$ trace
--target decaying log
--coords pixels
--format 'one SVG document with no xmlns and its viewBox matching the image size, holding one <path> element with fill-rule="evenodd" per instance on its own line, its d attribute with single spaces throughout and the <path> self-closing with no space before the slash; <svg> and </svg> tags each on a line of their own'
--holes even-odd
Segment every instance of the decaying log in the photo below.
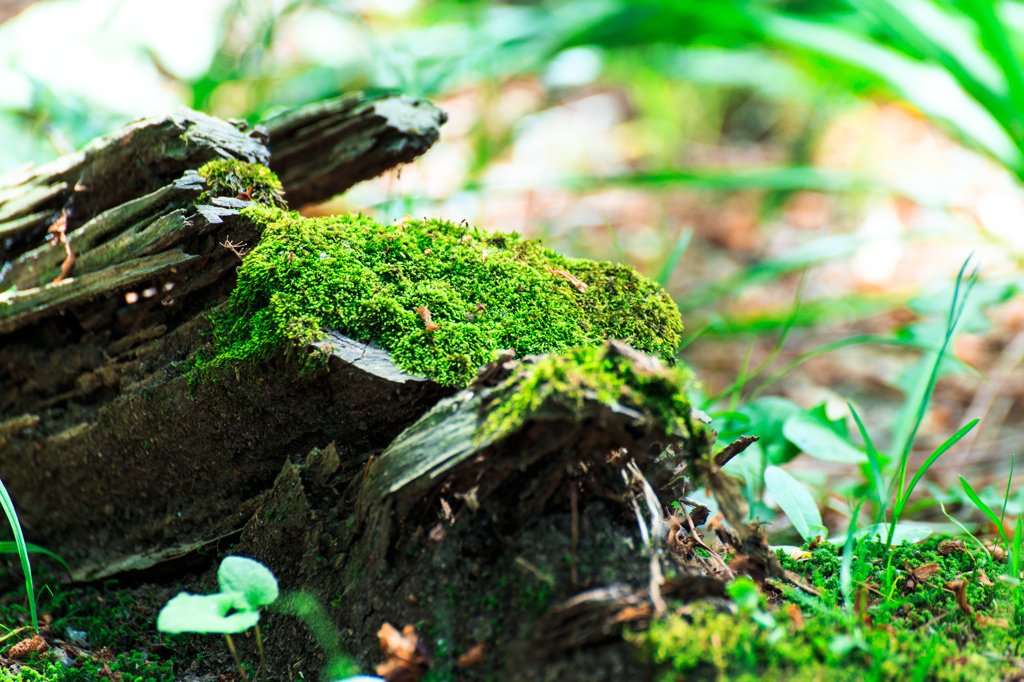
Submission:
<svg viewBox="0 0 1024 682">
<path fill-rule="evenodd" d="M 642 679 L 622 631 L 641 627 L 665 605 L 661 594 L 722 595 L 717 569 L 661 580 L 666 508 L 684 496 L 682 474 L 713 480 L 712 431 L 692 413 L 682 393 L 688 375 L 614 340 L 553 356 L 503 357 L 481 370 L 472 386 L 457 393 L 399 369 L 385 351 L 326 328 L 314 344 L 250 364 L 225 364 L 190 373 L 199 355 L 208 351 L 211 323 L 234 286 L 240 254 L 260 239 L 247 192 L 197 200 L 211 185 L 195 172 L 206 161 L 222 157 L 265 164 L 278 171 L 292 205 L 319 201 L 430 147 L 445 116 L 427 102 L 400 97 L 369 101 L 350 96 L 277 117 L 250 132 L 187 110 L 136 123 L 52 164 L 0 179 L 0 469 L 30 540 L 65 556 L 79 582 L 147 570 L 231 538 L 234 551 L 270 565 L 284 589 L 304 589 L 328 605 L 347 649 L 371 666 L 381 623 L 422 623 L 429 651 L 488 650 L 461 678 L 596 680 Z M 291 617 L 271 613 L 265 622 L 274 679 L 290 679 L 290 671 L 324 665 L 321 650 Z M 434 664 L 442 677 L 456 671 L 457 658 L 439 655 Z M 639 290 L 627 277 L 607 277 L 623 289 Z M 327 358 L 311 369 L 304 352 Z M 59 215 L 56 244 L 45 241 Z M 586 286 L 557 268 L 549 274 Z"/>
<path fill-rule="evenodd" d="M 426 100 L 405 96 L 396 96 L 367 101 L 356 95 L 348 95 L 284 113 L 268 120 L 264 124 L 270 136 L 271 168 L 282 181 L 290 204 L 296 208 L 326 200 L 359 182 L 411 161 L 422 154 L 438 140 L 439 128 L 447 119 L 446 114 Z"/>
<path fill-rule="evenodd" d="M 496 404 L 519 390 L 541 358 L 529 358 L 471 388 L 441 400 L 345 486 L 343 477 L 324 487 L 319 471 L 324 454 L 314 450 L 304 464 L 287 463 L 241 534 L 236 551 L 264 559 L 286 583 L 332 600 L 337 621 L 345 624 L 346 644 L 352 652 L 374 651 L 379 623 L 432 623 L 431 648 L 442 638 L 449 650 L 465 651 L 484 642 L 489 653 L 471 671 L 457 670 L 454 659 L 434 661 L 439 673 L 467 678 L 609 680 L 644 679 L 621 635 L 624 629 L 642 627 L 653 615 L 645 540 L 631 507 L 636 491 L 622 479 L 623 466 L 631 459 L 657 487 L 663 506 L 678 498 L 680 481 L 668 485 L 677 458 L 665 454 L 670 447 L 685 460 L 708 455 L 714 435 L 695 418 L 669 426 L 649 403 L 611 401 L 590 390 L 592 377 L 578 376 L 581 393 L 544 383 L 536 389 L 547 397 L 506 429 L 487 431 Z M 629 359 L 614 372 L 644 371 L 653 380 L 675 381 L 658 361 L 611 342 L 598 352 L 609 359 L 625 350 Z M 266 636 L 303 650 L 311 648 L 293 636 L 289 619 L 270 617 Z M 665 588 L 722 596 L 721 580 L 707 578 L 707 585 L 680 588 L 678 579 Z M 279 670 L 289 659 L 283 655 L 275 663 Z"/>
<path fill-rule="evenodd" d="M 332 333 L 321 344 L 321 351 L 335 352 L 327 370 L 310 374 L 287 362 L 242 376 L 225 370 L 198 385 L 185 374 L 207 343 L 208 312 L 222 303 L 233 286 L 239 257 L 228 245 L 255 246 L 259 230 L 239 212 L 251 203 L 231 197 L 211 197 L 201 204 L 196 201 L 209 186 L 195 169 L 219 157 L 267 165 L 270 155 L 265 128 L 244 132 L 236 126 L 184 108 L 165 116 L 143 120 L 91 143 L 79 153 L 0 178 L 0 415 L 0 468 L 29 536 L 78 563 L 77 577 L 91 576 L 118 557 L 202 542 L 244 524 L 245 501 L 269 485 L 287 457 L 306 453 L 312 445 L 338 440 L 357 463 L 364 460 L 446 392 L 398 369 L 382 351 Z M 297 163 L 326 162 L 331 150 L 348 149 L 344 161 L 307 188 L 302 173 L 290 173 L 287 158 L 277 164 L 294 182 L 298 196 L 329 196 L 383 169 L 385 162 L 407 162 L 434 142 L 443 114 L 427 102 L 394 96 L 370 101 L 354 95 L 280 115 L 269 126 L 281 139 L 281 149 Z M 60 227 L 74 258 L 69 267 L 65 245 L 46 234 L 61 215 Z M 406 108 L 419 118 L 407 125 Z"/>
</svg>

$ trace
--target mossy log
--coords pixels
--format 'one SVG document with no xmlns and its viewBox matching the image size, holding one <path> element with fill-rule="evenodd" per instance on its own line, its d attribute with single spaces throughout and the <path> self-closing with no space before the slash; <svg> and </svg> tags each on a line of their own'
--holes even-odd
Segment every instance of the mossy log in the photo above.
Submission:
<svg viewBox="0 0 1024 682">
<path fill-rule="evenodd" d="M 142 579 L 206 548 L 252 556 L 272 567 L 285 589 L 303 589 L 325 603 L 347 649 L 368 666 L 375 662 L 381 623 L 419 623 L 438 670 L 468 679 L 642 679 L 622 630 L 642 626 L 661 608 L 663 595 L 721 595 L 721 580 L 701 574 L 662 580 L 662 509 L 681 498 L 682 473 L 732 491 L 710 459 L 715 434 L 694 416 L 684 394 L 690 373 L 671 364 L 681 328 L 678 311 L 662 289 L 625 266 L 566 259 L 516 235 L 494 235 L 440 221 L 405 221 L 390 227 L 355 217 L 301 221 L 277 208 L 279 187 L 264 166 L 278 170 L 288 200 L 315 202 L 430 146 L 444 117 L 430 103 L 405 98 L 365 101 L 350 96 L 280 117 L 250 131 L 187 110 L 136 123 L 60 161 L 0 180 L 0 473 L 14 500 L 29 540 L 62 554 L 73 565 L 76 582 L 132 574 Z M 266 620 L 273 679 L 324 666 L 323 653 L 293 619 L 277 613 Z M 476 372 L 494 348 L 519 345 L 551 353 L 517 358 L 510 352 Z M 469 669 L 456 654 L 484 644 L 489 653 Z M 350 268 L 340 284 L 329 276 L 343 266 Z M 493 278 L 453 284 L 456 276 Z M 655 358 L 611 338 L 627 339 Z"/>
<path fill-rule="evenodd" d="M 321 372 L 305 372 L 283 360 L 242 377 L 233 371 L 214 372 L 199 386 L 185 375 L 209 340 L 208 311 L 220 306 L 234 285 L 240 250 L 259 241 L 259 228 L 241 214 L 249 196 L 213 196 L 211 182 L 196 172 L 207 162 L 222 159 L 269 164 L 268 130 L 247 130 L 185 108 L 165 116 L 143 120 L 91 143 L 79 153 L 0 178 L 0 466 L 0 473 L 12 494 L 29 537 L 60 552 L 79 566 L 78 577 L 91 575 L 123 556 L 204 541 L 244 524 L 244 502 L 271 483 L 283 460 L 335 439 L 358 458 L 387 442 L 445 391 L 394 367 L 383 352 L 359 343 L 360 361 L 352 359 L 353 341 L 335 335 L 319 352 L 336 354 Z M 295 162 L 306 163 L 305 144 L 320 150 L 326 138 L 308 131 L 327 127 L 337 149 L 349 145 L 345 165 L 309 190 L 300 174 L 286 173 L 299 196 L 328 197 L 383 169 L 383 161 L 408 162 L 435 140 L 444 114 L 427 102 L 397 96 L 375 100 L 349 96 L 276 117 L 269 127 Z M 419 128 L 391 124 L 405 108 L 413 111 Z"/>
</svg>

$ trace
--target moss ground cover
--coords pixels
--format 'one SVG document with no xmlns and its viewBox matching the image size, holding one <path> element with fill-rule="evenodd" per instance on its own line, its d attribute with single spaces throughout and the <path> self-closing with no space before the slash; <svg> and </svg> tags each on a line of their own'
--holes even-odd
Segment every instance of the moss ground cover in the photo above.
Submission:
<svg viewBox="0 0 1024 682">
<path fill-rule="evenodd" d="M 594 345 L 610 337 L 673 363 L 682 327 L 677 307 L 661 287 L 626 266 L 567 258 L 515 233 L 490 233 L 442 220 L 406 220 L 388 227 L 360 215 L 311 219 L 256 205 L 244 213 L 264 227 L 262 241 L 244 260 L 227 309 L 215 318 L 215 353 L 205 364 L 220 364 L 231 360 L 255 362 L 281 350 L 317 339 L 325 326 L 362 341 L 374 341 L 390 352 L 401 368 L 427 376 L 444 385 L 467 386 L 479 366 L 490 360 L 496 349 L 513 348 L 519 356 Z"/>
<path fill-rule="evenodd" d="M 841 595 L 841 549 L 826 543 L 796 561 L 780 551 L 782 566 L 802 576 L 820 591 L 820 598 L 806 597 L 787 587 L 786 598 L 770 606 L 750 580 L 741 577 L 728 586 L 736 607 L 731 612 L 707 603 L 682 607 L 670 616 L 654 621 L 647 631 L 634 637 L 642 657 L 656 665 L 658 680 L 754 680 L 758 679 L 817 680 L 987 680 L 1020 679 L 1022 646 L 1019 628 L 1015 626 L 1014 585 L 999 576 L 999 565 L 950 537 L 935 536 L 916 544 L 905 543 L 892 549 L 892 563 L 900 567 L 893 580 L 885 580 L 890 556 L 884 543 L 863 540 L 857 544 L 851 574 L 856 596 L 853 604 L 844 604 Z M 965 605 L 958 604 L 954 581 L 966 581 Z"/>
</svg>

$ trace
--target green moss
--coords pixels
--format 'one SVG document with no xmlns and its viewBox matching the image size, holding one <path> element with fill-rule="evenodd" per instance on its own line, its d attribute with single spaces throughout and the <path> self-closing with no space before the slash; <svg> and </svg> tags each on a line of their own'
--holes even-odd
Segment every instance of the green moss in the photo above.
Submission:
<svg viewBox="0 0 1024 682">
<path fill-rule="evenodd" d="M 957 642 L 928 629 L 891 631 L 850 625 L 846 620 L 822 615 L 804 619 L 801 624 L 794 623 L 786 613 L 742 612 L 735 616 L 718 612 L 708 605 L 693 606 L 690 616 L 671 617 L 653 622 L 648 631 L 636 636 L 642 658 L 657 665 L 659 670 L 654 679 L 660 682 L 691 679 L 743 681 L 772 680 L 827 681 L 858 680 L 977 680 L 1000 679 L 1010 667 L 983 655 L 982 651 L 967 651 Z"/>
<path fill-rule="evenodd" d="M 282 208 L 286 206 L 283 196 L 283 189 L 280 181 L 273 172 L 263 165 L 254 163 L 246 163 L 233 159 L 220 159 L 205 164 L 196 172 L 207 181 L 209 189 L 197 198 L 196 203 L 205 203 L 212 197 L 235 197 L 246 194 L 259 205 Z"/>
<path fill-rule="evenodd" d="M 925 627 L 894 627 L 877 622 L 878 604 L 872 604 L 867 621 L 854 611 L 836 608 L 805 609 L 801 618 L 792 603 L 787 609 L 769 610 L 751 580 L 739 577 L 726 588 L 738 607 L 736 614 L 724 613 L 705 603 L 689 606 L 651 623 L 649 630 L 629 636 L 639 647 L 640 658 L 657 666 L 656 680 L 741 680 L 780 679 L 805 681 L 872 680 L 931 680 L 938 681 L 1002 679 L 1014 669 L 1014 658 L 1005 658 L 992 652 L 1017 652 L 1020 642 L 1010 633 L 995 626 L 975 627 L 965 618 L 938 618 Z"/>
<path fill-rule="evenodd" d="M 692 374 L 684 367 L 669 367 L 638 361 L 618 352 L 612 344 L 598 347 L 582 347 L 542 358 L 537 363 L 524 365 L 517 376 L 511 378 L 493 399 L 479 439 L 490 439 L 494 434 L 512 432 L 523 422 L 544 410 L 580 409 L 586 400 L 596 400 L 608 406 L 623 405 L 647 414 L 661 422 L 667 431 L 682 437 L 692 436 L 691 408 L 686 398 L 685 389 L 692 379 Z M 552 399 L 557 400 L 558 406 L 551 404 Z"/>
<path fill-rule="evenodd" d="M 660 287 L 626 266 L 566 258 L 516 234 L 494 234 L 440 220 L 410 221 L 385 227 L 364 216 L 303 219 L 292 213 L 255 206 L 243 213 L 264 227 L 261 242 L 243 261 L 227 310 L 215 318 L 215 354 L 205 365 L 234 361 L 255 362 L 319 338 L 325 326 L 362 341 L 374 341 L 390 352 L 400 367 L 450 386 L 466 386 L 497 349 L 513 348 L 519 356 L 597 345 L 605 338 L 616 338 L 672 363 L 683 330 L 676 305 Z"/>
</svg>

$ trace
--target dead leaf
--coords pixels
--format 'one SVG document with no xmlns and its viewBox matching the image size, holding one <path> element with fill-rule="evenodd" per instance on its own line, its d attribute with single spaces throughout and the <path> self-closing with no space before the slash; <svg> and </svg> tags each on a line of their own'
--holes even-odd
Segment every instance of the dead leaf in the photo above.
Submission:
<svg viewBox="0 0 1024 682">
<path fill-rule="evenodd" d="M 400 632 L 386 621 L 378 633 L 382 653 L 386 661 L 376 667 L 377 674 L 388 682 L 417 682 L 430 666 L 426 650 L 420 641 L 414 626 L 408 625 Z"/>
<path fill-rule="evenodd" d="M 908 576 L 904 586 L 904 592 L 911 592 L 919 585 L 924 583 L 929 578 L 939 573 L 941 569 L 938 564 L 934 563 L 925 564 L 912 570 L 907 569 L 905 562 L 905 570 L 907 570 Z"/>
<path fill-rule="evenodd" d="M 973 614 L 973 610 L 968 602 L 966 592 L 967 581 L 962 580 L 946 582 L 946 587 L 953 591 L 957 604 L 961 611 L 969 615 Z"/>
<path fill-rule="evenodd" d="M 61 273 L 52 281 L 55 283 L 59 282 L 66 278 L 75 260 L 66 236 L 66 232 L 68 212 L 65 209 L 48 229 L 48 238 L 51 239 L 53 244 L 60 243 L 65 247 L 66 256 L 61 266 Z"/>
<path fill-rule="evenodd" d="M 957 538 L 955 539 L 948 539 L 941 542 L 937 548 L 938 553 L 943 556 L 947 556 L 954 553 L 967 551 L 962 539 Z"/>
<path fill-rule="evenodd" d="M 975 614 L 975 620 L 976 626 L 980 628 L 990 626 L 1005 630 L 1009 628 L 1008 620 L 1004 618 L 993 618 L 980 613 Z"/>
<path fill-rule="evenodd" d="M 802 612 L 796 604 L 790 603 L 785 605 L 785 609 L 791 621 L 794 631 L 802 631 L 804 623 Z"/>
<path fill-rule="evenodd" d="M 415 312 L 420 315 L 424 322 L 426 330 L 431 332 L 439 330 L 441 328 L 431 320 L 431 313 L 426 305 L 414 308 Z"/>
<path fill-rule="evenodd" d="M 458 657 L 456 664 L 462 668 L 467 668 L 477 664 L 484 660 L 487 644 L 484 642 L 479 642 L 472 647 L 465 653 Z"/>
</svg>

